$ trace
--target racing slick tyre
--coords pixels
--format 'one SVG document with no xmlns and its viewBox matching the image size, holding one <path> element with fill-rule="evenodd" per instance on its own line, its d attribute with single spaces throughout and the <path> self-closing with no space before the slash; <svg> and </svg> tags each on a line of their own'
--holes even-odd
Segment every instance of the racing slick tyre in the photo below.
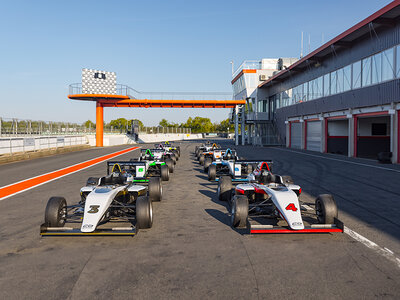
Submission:
<svg viewBox="0 0 400 300">
<path fill-rule="evenodd" d="M 179 160 L 179 154 L 177 150 L 174 150 L 172 151 L 175 156 L 177 161 Z"/>
<path fill-rule="evenodd" d="M 201 154 L 203 154 L 203 151 L 202 150 L 198 150 L 197 157 L 199 161 Z"/>
<path fill-rule="evenodd" d="M 220 201 L 230 201 L 232 189 L 232 180 L 230 176 L 221 176 L 218 183 L 218 187 L 217 191 L 218 197 Z"/>
<path fill-rule="evenodd" d="M 175 155 L 173 154 L 169 157 L 171 157 L 171 161 L 172 160 L 174 165 L 176 165 L 177 159 Z"/>
<path fill-rule="evenodd" d="M 195 146 L 195 151 L 194 152 L 197 157 L 199 146 Z"/>
<path fill-rule="evenodd" d="M 65 198 L 61 197 L 51 197 L 48 201 L 45 211 L 45 224 L 50 227 L 63 227 L 66 221 L 67 215 L 67 204 Z"/>
<path fill-rule="evenodd" d="M 328 194 L 323 194 L 318 196 L 315 202 L 315 208 L 317 216 L 318 222 L 322 224 L 334 224 L 334 219 L 338 217 L 337 205 L 332 195 Z"/>
<path fill-rule="evenodd" d="M 176 149 L 178 152 L 179 157 L 180 157 L 181 151 L 180 150 L 180 146 L 177 146 Z"/>
<path fill-rule="evenodd" d="M 282 177 L 282 182 L 285 184 L 294 184 L 294 182 L 292 178 L 290 177 L 292 176 L 286 175 L 280 177 Z"/>
<path fill-rule="evenodd" d="M 208 167 L 208 180 L 211 181 L 215 180 L 216 178 L 216 165 L 212 164 Z"/>
<path fill-rule="evenodd" d="M 149 178 L 148 187 L 149 197 L 150 201 L 161 201 L 162 199 L 162 191 L 161 178 L 159 177 L 151 177 Z"/>
<path fill-rule="evenodd" d="M 90 177 L 87 179 L 86 186 L 97 185 L 99 181 L 99 178 L 97 177 Z"/>
<path fill-rule="evenodd" d="M 169 171 L 169 173 L 173 173 L 174 171 L 174 165 L 172 160 L 170 159 L 166 159 L 165 162 L 168 167 Z"/>
<path fill-rule="evenodd" d="M 167 165 L 165 164 L 163 165 L 161 165 L 161 170 L 160 168 L 161 173 L 161 177 L 162 181 L 168 181 L 169 179 L 169 169 Z"/>
<path fill-rule="evenodd" d="M 143 196 L 139 196 L 136 202 L 136 226 L 141 229 L 145 229 L 153 227 L 152 226 L 153 221 L 152 204 L 148 197 Z"/>
<path fill-rule="evenodd" d="M 204 165 L 205 157 L 202 153 L 201 155 L 200 153 L 199 160 L 200 165 Z"/>
<path fill-rule="evenodd" d="M 208 171 L 208 167 L 212 164 L 212 159 L 208 157 L 206 159 L 205 157 L 204 164 L 204 172 L 207 172 Z"/>
<path fill-rule="evenodd" d="M 235 195 L 233 198 L 231 212 L 231 223 L 232 227 L 237 228 L 246 228 L 247 226 L 248 212 L 248 199 L 246 196 L 242 195 Z"/>
</svg>

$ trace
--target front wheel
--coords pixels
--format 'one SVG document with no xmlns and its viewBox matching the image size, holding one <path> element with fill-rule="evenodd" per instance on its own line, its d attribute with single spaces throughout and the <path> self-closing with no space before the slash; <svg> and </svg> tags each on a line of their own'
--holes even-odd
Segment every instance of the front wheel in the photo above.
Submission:
<svg viewBox="0 0 400 300">
<path fill-rule="evenodd" d="M 51 197 L 48 201 L 45 212 L 45 224 L 50 227 L 63 227 L 65 224 L 67 216 L 67 204 L 65 198 L 61 197 Z"/>
<path fill-rule="evenodd" d="M 212 164 L 208 167 L 208 180 L 211 181 L 215 180 L 216 178 L 216 165 Z"/>
<path fill-rule="evenodd" d="M 145 229 L 150 228 L 152 227 L 153 219 L 152 204 L 148 197 L 142 196 L 137 198 L 136 205 L 136 225 L 138 228 Z"/>
<path fill-rule="evenodd" d="M 332 195 L 328 194 L 323 194 L 318 196 L 315 202 L 315 208 L 317 216 L 318 222 L 322 224 L 334 224 L 334 219 L 338 217 L 337 205 Z"/>
<path fill-rule="evenodd" d="M 232 190 L 232 178 L 229 176 L 221 176 L 218 182 L 218 187 L 217 191 L 218 197 L 220 201 L 230 201 Z"/>
<path fill-rule="evenodd" d="M 207 172 L 208 171 L 208 167 L 212 164 L 212 159 L 210 157 L 206 157 L 208 158 L 205 158 L 204 163 L 204 172 Z"/>
<path fill-rule="evenodd" d="M 162 199 L 162 188 L 161 181 L 160 177 L 153 177 L 149 178 L 148 188 L 149 196 L 150 201 L 161 201 Z"/>
<path fill-rule="evenodd" d="M 161 165 L 161 171 L 160 169 L 161 174 L 161 177 L 162 181 L 168 181 L 169 179 L 169 169 L 167 165 L 165 164 L 163 165 Z"/>
<path fill-rule="evenodd" d="M 231 215 L 231 223 L 232 227 L 237 228 L 246 228 L 247 226 L 248 212 L 248 199 L 246 196 L 242 195 L 235 195 L 233 198 L 232 204 Z"/>
<path fill-rule="evenodd" d="M 204 165 L 205 157 L 202 153 L 201 155 L 200 153 L 199 160 L 200 165 Z"/>
<path fill-rule="evenodd" d="M 169 173 L 173 173 L 174 171 L 174 165 L 172 160 L 168 158 L 169 159 L 165 159 L 165 162 L 168 167 L 169 171 Z"/>
</svg>

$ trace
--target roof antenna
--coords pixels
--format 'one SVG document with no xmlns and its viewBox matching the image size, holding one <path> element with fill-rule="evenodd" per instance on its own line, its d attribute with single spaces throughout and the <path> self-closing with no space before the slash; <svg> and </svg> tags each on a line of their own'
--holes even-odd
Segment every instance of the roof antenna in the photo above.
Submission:
<svg viewBox="0 0 400 300">
<path fill-rule="evenodd" d="M 303 30 L 301 33 L 301 49 L 300 58 L 304 57 L 303 56 Z"/>
</svg>

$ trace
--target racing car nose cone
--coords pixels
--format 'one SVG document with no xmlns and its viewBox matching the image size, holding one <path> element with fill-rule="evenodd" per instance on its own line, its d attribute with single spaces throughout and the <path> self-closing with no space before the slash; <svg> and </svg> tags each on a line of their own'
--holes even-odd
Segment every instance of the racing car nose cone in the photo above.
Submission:
<svg viewBox="0 0 400 300">
<path fill-rule="evenodd" d="M 304 229 L 304 225 L 303 222 L 295 222 L 291 223 L 291 228 L 295 230 L 300 230 Z"/>
</svg>

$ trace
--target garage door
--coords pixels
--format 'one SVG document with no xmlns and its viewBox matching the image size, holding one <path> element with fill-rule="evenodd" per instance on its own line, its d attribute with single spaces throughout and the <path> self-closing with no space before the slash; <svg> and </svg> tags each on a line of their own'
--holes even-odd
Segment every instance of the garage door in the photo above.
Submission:
<svg viewBox="0 0 400 300">
<path fill-rule="evenodd" d="M 300 149 L 301 147 L 301 134 L 302 124 L 300 123 L 291 123 L 291 148 L 295 148 Z"/>
<path fill-rule="evenodd" d="M 311 122 L 307 122 L 307 150 L 318 151 L 322 150 L 321 149 L 321 138 L 322 122 L 320 121 L 309 121 Z"/>
</svg>

